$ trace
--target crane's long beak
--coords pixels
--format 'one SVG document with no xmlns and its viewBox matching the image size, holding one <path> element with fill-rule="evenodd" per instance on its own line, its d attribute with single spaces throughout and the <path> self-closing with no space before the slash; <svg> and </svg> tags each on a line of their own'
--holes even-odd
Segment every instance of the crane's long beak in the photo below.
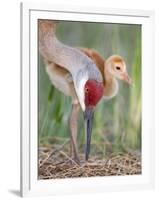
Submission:
<svg viewBox="0 0 159 200">
<path fill-rule="evenodd" d="M 85 154 L 85 160 L 87 161 L 89 157 L 90 149 L 91 138 L 92 128 L 93 116 L 94 110 L 93 112 L 93 107 L 90 107 L 86 108 L 86 109 L 84 113 L 85 126 L 86 138 Z"/>
</svg>

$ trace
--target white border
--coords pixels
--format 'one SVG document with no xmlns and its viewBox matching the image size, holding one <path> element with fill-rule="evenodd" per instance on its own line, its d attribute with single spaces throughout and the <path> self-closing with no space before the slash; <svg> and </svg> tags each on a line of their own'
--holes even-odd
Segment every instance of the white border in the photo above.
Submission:
<svg viewBox="0 0 159 200">
<path fill-rule="evenodd" d="M 22 196 L 37 196 L 58 194 L 62 194 L 83 193 L 114 191 L 130 189 L 153 188 L 154 184 L 154 127 L 154 71 L 149 69 L 154 67 L 154 40 L 154 13 L 151 11 L 147 11 L 125 10 L 115 9 L 75 7 L 59 6 L 43 4 L 26 4 L 21 5 L 21 41 L 21 48 L 22 52 L 21 61 L 22 66 L 21 75 L 22 79 L 21 80 L 22 87 L 21 96 L 22 100 L 21 111 L 21 115 L 22 119 L 21 128 L 22 135 L 21 140 L 21 192 Z M 37 18 L 46 19 L 50 19 L 78 21 L 85 21 L 100 22 L 115 23 L 142 24 L 142 108 L 142 137 L 142 175 L 126 176 L 121 177 L 117 176 L 111 177 L 102 177 L 98 178 L 94 177 L 88 178 L 82 178 L 51 180 L 37 180 L 37 130 L 37 69 L 38 65 L 37 60 L 38 55 L 37 46 Z"/>
</svg>

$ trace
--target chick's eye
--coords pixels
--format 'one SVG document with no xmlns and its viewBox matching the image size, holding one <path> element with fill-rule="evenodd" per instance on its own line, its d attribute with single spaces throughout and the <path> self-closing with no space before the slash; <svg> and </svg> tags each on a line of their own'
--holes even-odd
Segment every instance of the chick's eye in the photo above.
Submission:
<svg viewBox="0 0 159 200">
<path fill-rule="evenodd" d="M 120 67 L 118 66 L 115 67 L 117 68 L 115 69 L 120 70 Z"/>
</svg>

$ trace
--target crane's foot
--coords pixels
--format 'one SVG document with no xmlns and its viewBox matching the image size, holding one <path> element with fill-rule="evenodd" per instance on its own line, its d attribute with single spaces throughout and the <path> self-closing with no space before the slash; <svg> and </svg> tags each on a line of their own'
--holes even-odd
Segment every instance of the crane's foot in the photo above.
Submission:
<svg viewBox="0 0 159 200">
<path fill-rule="evenodd" d="M 70 164 L 74 165 L 79 164 L 77 165 L 81 165 L 80 159 L 78 157 L 74 156 L 72 158 L 71 156 L 70 163 Z"/>
</svg>

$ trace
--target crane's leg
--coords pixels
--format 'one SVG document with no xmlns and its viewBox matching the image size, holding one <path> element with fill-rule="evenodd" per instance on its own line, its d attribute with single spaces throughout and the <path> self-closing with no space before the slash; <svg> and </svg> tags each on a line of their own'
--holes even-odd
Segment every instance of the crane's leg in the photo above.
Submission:
<svg viewBox="0 0 159 200">
<path fill-rule="evenodd" d="M 80 106 L 79 103 L 72 103 L 72 107 L 70 116 L 69 120 L 70 136 L 71 140 L 70 145 L 70 155 L 73 159 L 75 162 L 80 163 L 80 161 L 78 155 L 77 137 L 77 130 L 78 128 L 77 119 Z"/>
</svg>

